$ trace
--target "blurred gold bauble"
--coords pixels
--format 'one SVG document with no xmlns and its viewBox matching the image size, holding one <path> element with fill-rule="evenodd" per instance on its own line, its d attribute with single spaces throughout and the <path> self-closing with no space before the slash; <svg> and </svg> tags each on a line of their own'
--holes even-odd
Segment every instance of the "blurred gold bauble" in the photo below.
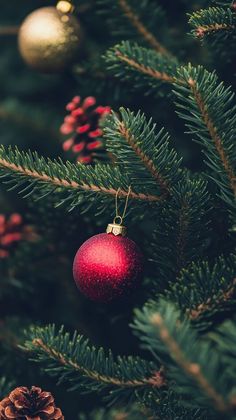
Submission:
<svg viewBox="0 0 236 420">
<path fill-rule="evenodd" d="M 20 28 L 18 39 L 20 53 L 27 64 L 31 67 L 39 71 L 47 73 L 54 73 L 62 71 L 75 60 L 81 47 L 81 28 L 79 22 L 76 17 L 69 13 L 64 13 L 55 7 L 43 7 L 33 12 L 25 19 Z"/>
</svg>

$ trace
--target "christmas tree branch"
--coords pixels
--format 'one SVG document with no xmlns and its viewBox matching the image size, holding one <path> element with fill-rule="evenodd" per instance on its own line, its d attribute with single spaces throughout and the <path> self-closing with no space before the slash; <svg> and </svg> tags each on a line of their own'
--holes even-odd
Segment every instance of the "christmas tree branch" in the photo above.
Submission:
<svg viewBox="0 0 236 420">
<path fill-rule="evenodd" d="M 158 217 L 158 223 L 155 228 L 151 245 L 151 250 L 152 260 L 158 273 L 157 278 L 158 282 L 153 281 L 153 286 L 157 287 L 157 292 L 160 293 L 160 289 L 165 290 L 177 281 L 181 270 L 192 262 L 200 258 L 204 253 L 208 245 L 209 231 L 209 219 L 211 207 L 211 203 L 208 191 L 208 187 L 205 181 L 192 176 L 186 171 L 183 178 L 177 182 L 171 192 L 170 198 L 160 210 Z"/>
<path fill-rule="evenodd" d="M 232 383 L 234 383 L 236 372 L 236 367 L 234 362 L 236 357 L 236 351 L 235 346 L 232 346 L 232 342 L 235 341 L 236 330 L 236 326 L 233 320 L 228 319 L 216 328 L 215 331 L 211 331 L 209 334 L 209 338 L 214 344 L 214 345 L 224 358 L 224 361 L 227 365 L 228 369 L 228 381 L 232 380 Z M 230 396 L 229 400 L 235 410 L 235 389 Z"/>
<path fill-rule="evenodd" d="M 180 117 L 185 118 L 187 126 L 197 139 L 204 145 L 205 153 L 208 158 L 208 164 L 214 172 L 214 180 L 217 182 L 220 189 L 222 198 L 231 206 L 235 207 L 236 185 L 235 165 L 236 157 L 236 147 L 234 142 L 236 121 L 235 112 L 236 107 L 233 103 L 233 95 L 229 88 L 224 88 L 223 83 L 218 83 L 217 76 L 213 73 L 209 73 L 201 67 L 194 68 L 190 65 L 177 70 L 177 63 L 173 64 L 172 69 L 169 68 L 169 73 L 175 88 L 175 94 L 177 97 L 177 105 L 180 110 L 178 113 Z M 110 69 L 120 78 L 126 80 L 131 80 L 135 87 L 141 87 L 144 83 L 149 86 L 148 92 L 160 91 L 159 86 L 155 77 L 155 70 L 160 64 L 153 53 L 136 45 L 134 46 L 129 43 L 124 43 L 107 52 L 107 61 Z M 137 60 L 148 69 L 152 68 L 152 72 L 148 70 L 148 76 L 143 75 L 140 77 L 131 73 L 129 67 L 125 66 L 120 66 L 117 55 L 117 48 L 123 56 L 125 53 L 129 60 Z"/>
<path fill-rule="evenodd" d="M 87 391 L 105 391 L 113 399 L 112 390 L 116 388 L 116 395 L 120 387 L 121 394 L 125 388 L 134 393 L 136 388 L 155 388 L 159 389 L 165 386 L 165 379 L 161 370 L 156 368 L 154 364 L 143 361 L 139 358 L 131 357 L 118 357 L 115 361 L 110 350 L 106 356 L 102 348 L 98 349 L 89 345 L 88 340 L 79 335 L 75 332 L 72 338 L 62 328 L 57 332 L 54 326 L 49 326 L 42 328 L 32 328 L 29 332 L 29 338 L 26 342 L 23 349 L 33 354 L 34 361 L 42 363 L 47 366 L 46 370 L 50 375 L 58 377 L 60 382 L 66 380 L 73 384 L 73 388 L 81 388 Z"/>
<path fill-rule="evenodd" d="M 221 1 L 217 1 L 217 4 L 221 5 L 220 6 L 232 8 L 234 11 L 235 9 L 235 0 L 219 0 Z"/>
<path fill-rule="evenodd" d="M 154 386 L 159 387 L 163 386 L 164 382 L 160 374 L 159 376 L 157 371 L 153 376 L 149 378 L 145 378 L 141 380 L 136 380 L 138 379 L 124 381 L 124 380 L 113 377 L 100 374 L 96 371 L 87 369 L 77 363 L 71 359 L 69 359 L 63 354 L 58 352 L 52 347 L 47 346 L 41 339 L 35 338 L 32 343 L 35 349 L 37 348 L 41 350 L 51 358 L 56 361 L 61 365 L 67 368 L 72 369 L 80 374 L 84 375 L 92 380 L 98 381 L 103 383 L 123 387 L 131 387 Z"/>
<path fill-rule="evenodd" d="M 144 115 L 139 112 L 135 115 L 132 111 L 121 108 L 119 117 L 115 112 L 108 117 L 104 131 L 106 149 L 116 157 L 117 165 L 123 167 L 130 176 L 132 180 L 132 185 L 136 184 L 137 180 L 144 178 L 146 180 L 145 184 L 155 191 L 158 186 L 161 197 L 170 192 L 171 184 L 175 183 L 179 176 L 179 169 L 181 161 L 174 150 L 170 148 L 168 135 L 163 129 L 156 133 L 156 125 L 151 120 L 147 121 Z"/>
<path fill-rule="evenodd" d="M 181 315 L 180 311 L 176 310 L 173 305 L 163 300 L 159 301 L 147 304 L 142 311 L 137 310 L 134 327 L 138 333 L 145 347 L 151 351 L 158 359 L 164 362 L 166 369 L 166 375 L 173 385 L 173 389 L 178 393 L 186 396 L 191 395 L 196 406 L 205 407 L 210 403 L 217 411 L 225 413 L 230 413 L 233 407 L 230 398 L 232 397 L 233 385 L 228 382 L 226 373 L 223 373 L 219 379 L 218 370 L 224 361 L 223 356 L 220 360 L 220 354 L 216 351 L 213 353 L 210 341 L 205 338 L 200 339 L 192 328 L 189 321 Z M 228 345 L 231 346 L 236 335 L 232 334 L 228 338 Z"/>
<path fill-rule="evenodd" d="M 177 259 L 176 263 L 177 269 L 177 273 L 185 266 L 186 262 L 186 258 L 185 249 L 188 241 L 189 227 L 190 220 L 189 219 L 189 203 L 185 200 L 181 203 L 181 207 L 179 215 L 179 219 L 177 223 L 179 228 L 179 231 L 177 237 Z"/>
<path fill-rule="evenodd" d="M 236 107 L 233 101 L 234 95 L 229 88 L 225 88 L 222 83 L 219 83 L 216 75 L 205 70 L 200 66 L 195 68 L 190 65 L 179 69 L 179 78 L 183 80 L 185 84 L 180 85 L 175 82 L 175 87 L 176 103 L 179 109 L 178 115 L 186 121 L 186 125 L 190 132 L 204 147 L 205 154 L 208 159 L 207 163 L 213 172 L 214 176 L 214 181 L 217 182 L 220 189 L 222 198 L 231 206 L 235 205 L 236 188 L 235 177 L 235 169 L 236 151 L 235 140 Z"/>
<path fill-rule="evenodd" d="M 158 183 L 163 191 L 168 191 L 169 187 L 167 182 L 161 175 L 158 171 L 151 157 L 146 156 L 141 148 L 141 147 L 138 146 L 137 141 L 134 136 L 130 131 L 130 129 L 126 126 L 124 121 L 120 121 L 119 125 L 118 126 L 118 131 L 120 132 L 121 136 L 123 136 L 127 142 L 132 148 L 134 151 L 140 158 L 144 164 L 145 168 L 146 167 L 153 177 Z"/>
<path fill-rule="evenodd" d="M 146 95 L 150 92 L 157 94 L 160 94 L 160 86 L 167 84 L 168 85 L 175 82 L 177 73 L 176 72 L 178 63 L 176 59 L 168 57 L 168 58 L 150 49 L 144 48 L 135 43 L 131 43 L 127 41 L 124 41 L 107 51 L 105 58 L 109 70 L 118 78 L 125 81 L 131 81 L 134 86 L 138 88 L 145 87 Z"/>
<path fill-rule="evenodd" d="M 209 114 L 207 106 L 198 88 L 196 80 L 190 78 L 188 82 L 192 92 L 200 111 L 202 115 L 202 118 L 205 124 L 214 143 L 221 160 L 224 168 L 228 176 L 234 195 L 236 195 L 236 189 L 235 176 L 232 168 L 223 146 L 223 142 L 211 117 Z"/>
<path fill-rule="evenodd" d="M 8 183 L 13 188 L 19 188 L 20 192 L 28 196 L 37 190 L 41 198 L 49 194 L 55 192 L 66 194 L 64 198 L 58 198 L 58 205 L 65 203 L 71 208 L 81 204 L 81 193 L 99 193 L 108 197 L 114 197 L 119 189 L 119 195 L 122 199 L 128 196 L 129 179 L 120 170 L 109 165 L 98 165 L 94 168 L 68 162 L 65 164 L 61 161 L 55 161 L 47 160 L 35 153 L 28 153 L 20 152 L 16 148 L 13 152 L 10 148 L 7 153 L 3 146 L 0 147 L 0 177 Z M 129 195 L 131 199 L 149 202 L 158 202 L 162 197 L 134 190 L 132 187 Z"/>
<path fill-rule="evenodd" d="M 151 77 L 161 81 L 163 82 L 172 83 L 174 82 L 174 78 L 166 73 L 153 69 L 149 67 L 145 67 L 145 65 L 134 60 L 124 55 L 117 49 L 115 52 L 117 58 L 121 61 L 127 64 L 129 67 L 134 69 L 143 74 Z"/>
<path fill-rule="evenodd" d="M 232 281 L 232 285 L 230 285 L 228 289 L 227 289 L 217 296 L 217 298 L 214 297 L 210 298 L 204 303 L 199 304 L 195 309 L 187 310 L 186 312 L 189 317 L 191 320 L 195 320 L 201 316 L 205 313 L 210 311 L 213 308 L 218 307 L 219 310 L 219 307 L 223 304 L 229 301 L 234 297 L 236 289 L 236 279 L 235 277 Z"/>
<path fill-rule="evenodd" d="M 178 344 L 173 338 L 170 333 L 166 325 L 165 321 L 161 315 L 156 313 L 151 316 L 150 322 L 153 326 L 153 327 L 158 329 L 158 333 L 161 339 L 171 355 L 172 355 L 177 363 L 183 370 L 186 374 L 193 378 L 196 383 L 210 399 L 211 399 L 218 410 L 224 412 L 228 410 L 227 404 L 222 397 L 207 380 L 199 364 L 197 363 L 190 362 Z"/>
<path fill-rule="evenodd" d="M 165 13 L 161 6 L 159 6 L 155 0 L 149 0 L 137 3 L 135 0 L 114 0 L 111 5 L 109 0 L 99 0 L 98 2 L 101 7 L 100 13 L 104 16 L 110 27 L 112 33 L 116 36 L 118 35 L 120 39 L 133 39 L 146 44 L 153 50 L 168 58 L 172 56 L 171 52 L 163 45 L 159 38 L 167 40 L 168 38 L 168 33 L 164 38 L 163 35 L 164 29 L 168 26 L 165 20 Z"/>
<path fill-rule="evenodd" d="M 117 0 L 119 6 L 131 24 L 137 31 L 153 49 L 160 53 L 164 55 L 170 55 L 170 53 L 143 24 L 138 16 L 129 4 L 128 0 Z"/>
<path fill-rule="evenodd" d="M 178 307 L 201 329 L 209 328 L 215 317 L 220 313 L 232 310 L 236 302 L 236 281 L 235 277 L 236 265 L 236 257 L 233 255 L 227 258 L 220 257 L 211 267 L 207 262 L 195 263 L 191 264 L 188 268 L 183 269 L 175 282 L 165 294 L 170 300 L 178 304 Z"/>
<path fill-rule="evenodd" d="M 58 205 L 65 203 L 71 209 L 81 204 L 83 200 L 82 193 L 98 193 L 107 197 L 115 197 L 119 188 L 119 196 L 123 198 L 127 197 L 130 185 L 131 187 L 129 197 L 140 202 L 155 203 L 166 198 L 166 194 L 170 189 L 170 185 L 177 181 L 180 175 L 180 160 L 174 150 L 169 147 L 168 135 L 161 130 L 157 134 L 151 120 L 147 122 L 144 115 L 132 113 L 123 109 L 121 113 L 121 120 L 114 114 L 107 121 L 104 129 L 108 152 L 112 153 L 118 162 L 116 166 L 99 164 L 94 167 L 47 159 L 41 157 L 36 153 L 19 152 L 18 149 L 6 151 L 4 147 L 0 147 L 0 175 L 13 189 L 19 187 L 19 191 L 29 197 L 36 189 L 40 196 L 43 197 L 54 192 L 59 193 L 58 200 Z M 87 203 L 92 202 L 94 197 L 88 196 Z M 142 181 L 146 177 L 146 184 Z"/>
<path fill-rule="evenodd" d="M 194 13 L 190 16 L 189 23 L 193 27 L 192 34 L 197 38 L 202 38 L 210 36 L 217 36 L 218 34 L 222 35 L 236 30 L 236 25 L 235 16 L 232 9 L 228 8 L 218 7 L 209 7 L 211 8 L 201 10 Z"/>
</svg>

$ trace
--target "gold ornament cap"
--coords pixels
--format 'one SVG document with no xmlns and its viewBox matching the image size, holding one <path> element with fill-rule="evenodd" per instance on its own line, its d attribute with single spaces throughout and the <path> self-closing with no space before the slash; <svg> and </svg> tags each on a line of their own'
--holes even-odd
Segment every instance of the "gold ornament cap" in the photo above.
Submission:
<svg viewBox="0 0 236 420">
<path fill-rule="evenodd" d="M 111 233 L 115 235 L 116 236 L 126 236 L 127 230 L 127 229 L 124 225 L 120 224 L 122 223 L 122 218 L 118 216 L 113 221 L 113 223 L 108 224 L 106 231 L 106 233 Z M 117 218 L 120 222 L 121 223 L 116 223 Z"/>
<path fill-rule="evenodd" d="M 65 0 L 60 0 L 57 4 L 56 6 L 57 10 L 61 12 L 62 13 L 73 13 L 73 12 L 75 9 L 74 5 L 69 1 Z"/>
</svg>

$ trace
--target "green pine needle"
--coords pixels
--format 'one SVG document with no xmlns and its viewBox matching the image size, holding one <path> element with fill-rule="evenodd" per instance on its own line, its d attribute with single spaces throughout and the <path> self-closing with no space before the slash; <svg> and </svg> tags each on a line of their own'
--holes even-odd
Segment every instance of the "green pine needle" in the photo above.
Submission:
<svg viewBox="0 0 236 420">
<path fill-rule="evenodd" d="M 151 49 L 144 48 L 137 44 L 128 41 L 124 41 L 107 51 L 105 58 L 108 68 L 114 76 L 121 80 L 131 82 L 134 88 L 144 91 L 144 95 L 164 95 L 171 91 L 168 88 L 170 84 L 174 82 L 178 63 L 176 59 L 171 57 L 168 57 Z"/>
<path fill-rule="evenodd" d="M 23 349 L 29 352 L 34 361 L 42 363 L 46 372 L 53 377 L 57 377 L 59 383 L 67 381 L 70 390 L 80 389 L 84 392 L 103 392 L 108 400 L 113 402 L 120 398 L 130 399 L 134 398 L 136 390 L 144 391 L 147 390 L 158 389 L 165 385 L 165 381 L 160 370 L 156 364 L 145 361 L 137 357 L 119 357 L 114 358 L 110 350 L 106 354 L 102 348 L 96 348 L 90 344 L 88 340 L 75 332 L 72 338 L 69 333 L 65 332 L 63 326 L 58 332 L 53 324 L 43 328 L 37 327 L 33 327 L 27 334 L 27 340 Z"/>
<path fill-rule="evenodd" d="M 210 73 L 201 66 L 193 67 L 189 64 L 188 66 L 182 67 L 178 70 L 178 76 L 182 83 L 174 83 L 174 93 L 176 97 L 176 103 L 178 110 L 178 114 L 185 122 L 189 134 L 202 145 L 204 153 L 207 159 L 206 162 L 211 171 L 210 176 L 213 181 L 217 183 L 222 199 L 231 207 L 235 207 L 236 185 L 236 145 L 235 141 L 236 133 L 236 107 L 234 98 L 234 94 L 229 87 L 225 87 L 224 84 L 219 82 L 215 73 Z"/>
<path fill-rule="evenodd" d="M 137 309 L 134 327 L 138 334 L 146 349 L 150 350 L 157 360 L 165 364 L 167 377 L 171 384 L 174 391 L 185 397 L 185 402 L 191 395 L 191 406 L 202 407 L 206 407 L 211 403 L 215 410 L 227 416 L 233 413 L 235 396 L 235 391 L 234 384 L 228 381 L 227 364 L 219 350 L 213 350 L 210 339 L 200 338 L 191 326 L 189 321 L 183 317 L 180 311 L 176 309 L 174 305 L 163 300 L 160 300 L 155 303 L 147 306 L 141 311 Z M 233 330 L 226 332 L 228 348 L 234 347 L 236 336 L 236 329 L 234 324 Z M 233 363 L 232 358 L 229 362 Z"/>
</svg>

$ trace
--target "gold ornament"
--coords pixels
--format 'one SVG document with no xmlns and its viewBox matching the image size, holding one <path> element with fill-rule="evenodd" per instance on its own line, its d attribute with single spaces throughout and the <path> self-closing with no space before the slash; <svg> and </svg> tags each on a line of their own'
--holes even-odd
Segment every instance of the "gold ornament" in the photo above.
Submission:
<svg viewBox="0 0 236 420">
<path fill-rule="evenodd" d="M 30 14 L 24 21 L 20 27 L 18 39 L 19 49 L 24 60 L 29 66 L 39 71 L 47 73 L 54 73 L 62 71 L 76 59 L 81 45 L 81 29 L 77 18 L 69 13 L 73 6 L 68 1 L 60 1 L 56 7 L 45 7 L 38 9 Z M 68 12 L 64 12 L 66 9 Z"/>
</svg>

